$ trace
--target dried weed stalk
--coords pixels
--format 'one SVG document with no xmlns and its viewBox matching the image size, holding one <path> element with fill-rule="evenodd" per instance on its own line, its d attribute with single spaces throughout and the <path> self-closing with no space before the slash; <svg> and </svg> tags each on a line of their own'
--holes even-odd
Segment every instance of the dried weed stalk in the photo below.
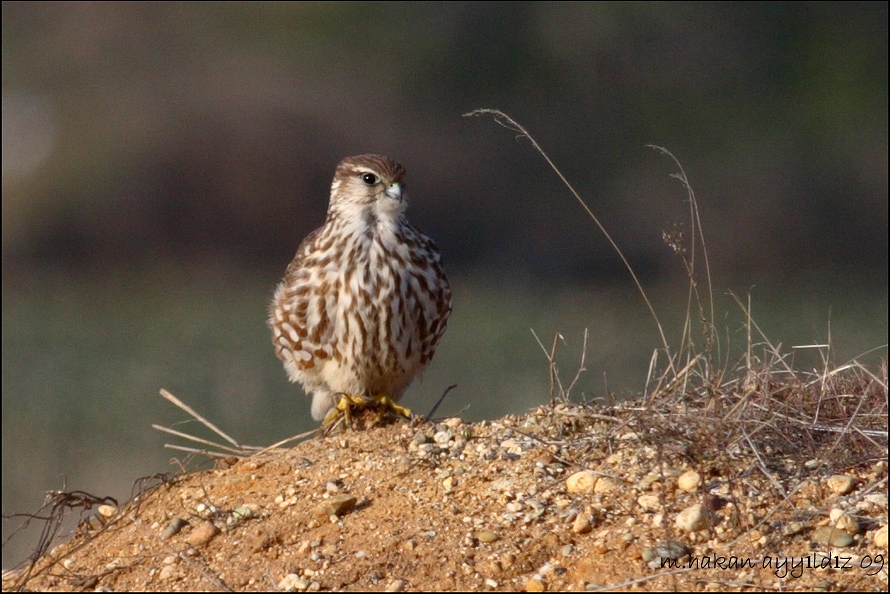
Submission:
<svg viewBox="0 0 890 594">
<path fill-rule="evenodd" d="M 678 456 L 699 470 L 703 477 L 722 477 L 701 488 L 707 504 L 709 492 L 721 487 L 733 494 L 756 472 L 765 477 L 781 504 L 754 523 L 735 515 L 729 519 L 743 536 L 765 521 L 787 503 L 788 497 L 813 477 L 883 465 L 882 475 L 867 490 L 886 484 L 888 452 L 888 387 L 886 355 L 877 371 L 854 360 L 837 366 L 830 361 L 830 334 L 825 345 L 803 345 L 794 349 L 818 348 L 823 355 L 823 370 L 809 373 L 795 370 L 780 345 L 773 344 L 753 319 L 749 295 L 747 303 L 732 295 L 746 318 L 746 342 L 742 358 L 734 364 L 729 361 L 729 349 L 721 345 L 715 323 L 712 279 L 697 199 L 681 163 L 666 148 L 650 146 L 670 158 L 679 172 L 671 175 L 683 184 L 689 203 L 690 237 L 676 230 L 664 233 L 663 239 L 681 260 L 689 283 L 685 316 L 677 349 L 672 350 L 656 312 L 626 258 L 596 216 L 526 129 L 501 111 L 480 108 L 464 116 L 491 115 L 497 123 L 527 139 L 565 185 L 622 259 L 652 316 L 661 338 L 661 347 L 653 351 L 644 392 L 640 398 L 609 406 L 569 405 L 567 395 L 584 369 L 584 352 L 579 371 L 567 390 L 563 388 L 554 355 L 561 336 L 557 334 L 549 352 L 535 335 L 549 362 L 551 383 L 550 408 L 554 445 L 560 435 L 571 434 L 576 444 L 580 426 L 588 428 L 586 457 L 572 462 L 582 467 L 612 453 L 630 438 L 656 447 L 659 467 Z M 698 258 L 703 259 L 705 291 L 700 288 Z M 601 422 L 604 417 L 622 422 Z"/>
</svg>

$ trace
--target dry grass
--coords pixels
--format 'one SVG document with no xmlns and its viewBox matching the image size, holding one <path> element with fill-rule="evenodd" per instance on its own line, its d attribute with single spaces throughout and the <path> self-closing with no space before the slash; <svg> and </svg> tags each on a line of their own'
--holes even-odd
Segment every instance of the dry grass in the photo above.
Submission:
<svg viewBox="0 0 890 594">
<path fill-rule="evenodd" d="M 691 233 L 663 232 L 664 241 L 680 260 L 689 282 L 684 323 L 676 349 L 671 347 L 657 313 L 627 259 L 597 217 L 526 129 L 507 115 L 497 110 L 479 109 L 465 116 L 491 115 L 497 123 L 527 139 L 549 165 L 620 256 L 650 312 L 663 344 L 652 353 L 645 393 L 631 406 L 588 406 L 591 415 L 620 419 L 599 442 L 605 447 L 590 451 L 593 458 L 607 453 L 621 434 L 631 428 L 645 441 L 667 449 L 682 451 L 692 462 L 706 460 L 711 467 L 702 476 L 742 477 L 755 471 L 764 474 L 784 498 L 803 483 L 802 475 L 842 473 L 884 462 L 884 473 L 859 496 L 877 489 L 887 490 L 888 430 L 888 403 L 887 344 L 872 350 L 886 353 L 878 369 L 871 369 L 855 360 L 839 364 L 830 361 L 831 344 L 797 346 L 791 349 L 818 349 L 822 356 L 822 371 L 796 371 L 788 362 L 791 357 L 763 333 L 751 315 L 751 305 L 732 295 L 745 315 L 747 340 L 738 362 L 729 361 L 730 345 L 721 345 L 715 321 L 713 285 L 697 198 L 680 162 L 666 148 L 650 146 L 671 160 L 678 171 L 671 176 L 680 182 L 687 195 Z M 584 369 L 586 353 L 582 351 L 580 367 L 568 387 L 564 387 L 554 358 L 561 336 L 557 335 L 549 352 L 538 338 L 550 364 L 551 404 L 569 401 L 570 393 Z M 756 468 L 739 468 L 738 460 L 750 457 L 757 461 Z M 699 260 L 703 260 L 704 274 L 698 272 Z"/>
</svg>

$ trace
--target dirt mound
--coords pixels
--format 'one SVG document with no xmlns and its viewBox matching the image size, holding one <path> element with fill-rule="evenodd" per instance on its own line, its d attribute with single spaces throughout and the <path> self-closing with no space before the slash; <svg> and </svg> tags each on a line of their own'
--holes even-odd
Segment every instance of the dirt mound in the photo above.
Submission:
<svg viewBox="0 0 890 594">
<path fill-rule="evenodd" d="M 459 419 L 416 426 L 403 423 L 308 440 L 287 451 L 270 452 L 219 465 L 216 469 L 178 476 L 155 485 L 121 507 L 100 507 L 71 540 L 54 548 L 29 568 L 6 573 L 3 589 L 22 587 L 37 590 L 425 590 L 588 590 L 601 588 L 700 590 L 887 590 L 887 457 L 847 461 L 842 469 L 823 459 L 795 460 L 766 446 L 758 451 L 742 440 L 715 448 L 701 432 L 714 426 L 701 413 L 694 424 L 688 410 L 673 416 L 628 404 L 605 408 L 563 404 L 538 409 L 525 416 L 467 425 Z"/>
</svg>

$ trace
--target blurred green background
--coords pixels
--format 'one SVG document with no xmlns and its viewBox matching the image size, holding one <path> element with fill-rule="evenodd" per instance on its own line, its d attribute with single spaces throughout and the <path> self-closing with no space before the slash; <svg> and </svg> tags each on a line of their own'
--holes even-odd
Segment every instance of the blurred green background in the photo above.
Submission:
<svg viewBox="0 0 890 594">
<path fill-rule="evenodd" d="M 267 301 L 303 236 L 322 223 L 333 166 L 346 155 L 377 151 L 402 161 L 409 173 L 410 220 L 438 241 L 454 286 L 454 312 L 434 363 L 405 399 L 407 406 L 425 413 L 448 385 L 457 383 L 438 413 L 480 419 L 525 410 L 550 398 L 548 364 L 531 330 L 548 346 L 562 332 L 559 365 L 567 382 L 577 369 L 585 327 L 590 330 L 586 371 L 572 395 L 581 398 L 619 397 L 642 391 L 651 354 L 660 345 L 654 324 L 616 254 L 529 143 L 485 118 L 461 118 L 476 107 L 502 109 L 528 128 L 603 221 L 640 275 L 676 346 L 688 285 L 681 262 L 662 240 L 663 232 L 689 231 L 688 204 L 672 163 L 645 144 L 666 146 L 681 160 L 698 197 L 714 280 L 723 358 L 733 367 L 745 346 L 744 317 L 726 293 L 752 294 L 755 320 L 783 348 L 831 340 L 835 362 L 858 356 L 871 365 L 886 357 L 888 242 L 888 3 L 86 3 L 3 3 L 2 382 L 2 513 L 35 511 L 46 490 L 68 488 L 125 499 L 135 478 L 174 469 L 152 422 L 200 432 L 157 393 L 166 387 L 243 443 L 265 445 L 313 427 L 301 388 L 288 383 L 265 326 Z M 3 547 L 4 568 L 22 559 L 37 542 L 33 530 Z M 803 369 L 822 366 L 817 352 L 800 351 L 794 364 Z M 16 523 L 3 522 L 4 540 Z"/>
</svg>

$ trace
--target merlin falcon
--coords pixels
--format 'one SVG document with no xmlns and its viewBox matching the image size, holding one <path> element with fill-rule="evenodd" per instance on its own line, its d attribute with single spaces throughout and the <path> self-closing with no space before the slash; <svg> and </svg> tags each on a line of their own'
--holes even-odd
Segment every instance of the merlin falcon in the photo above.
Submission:
<svg viewBox="0 0 890 594">
<path fill-rule="evenodd" d="M 299 382 L 312 398 L 312 418 L 329 423 L 352 408 L 371 406 L 409 416 L 411 411 L 396 404 L 414 379 L 428 367 L 443 334 L 451 311 L 451 290 L 436 243 L 409 223 L 406 216 L 405 170 L 401 164 L 380 155 L 363 155 L 346 158 L 336 167 L 325 224 L 306 236 L 276 289 L 269 309 L 274 348 L 292 382 Z"/>
</svg>

